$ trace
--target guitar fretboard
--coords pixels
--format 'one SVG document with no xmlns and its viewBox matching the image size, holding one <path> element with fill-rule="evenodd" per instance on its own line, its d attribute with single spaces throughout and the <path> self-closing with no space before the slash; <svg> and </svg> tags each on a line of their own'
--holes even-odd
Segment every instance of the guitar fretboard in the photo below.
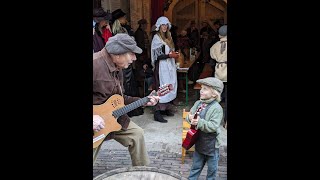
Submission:
<svg viewBox="0 0 320 180">
<path fill-rule="evenodd" d="M 195 113 L 194 118 L 195 119 L 197 119 L 198 114 L 206 107 L 206 104 L 203 104 L 199 107 L 198 108 Z M 196 129 L 196 126 L 195 125 L 191 125 L 190 129 Z"/>
<path fill-rule="evenodd" d="M 127 105 L 123 107 L 113 111 L 112 114 L 115 118 L 118 118 L 123 115 L 143 105 L 149 101 L 149 98 L 148 97 L 144 97 L 144 98 L 138 100 Z"/>
</svg>

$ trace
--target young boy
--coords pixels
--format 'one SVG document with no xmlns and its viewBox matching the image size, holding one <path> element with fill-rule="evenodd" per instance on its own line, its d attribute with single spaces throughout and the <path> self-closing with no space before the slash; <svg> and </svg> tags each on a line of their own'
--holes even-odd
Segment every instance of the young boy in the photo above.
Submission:
<svg viewBox="0 0 320 180">
<path fill-rule="evenodd" d="M 215 180 L 217 172 L 218 167 L 219 155 L 219 147 L 221 143 L 220 136 L 220 124 L 222 120 L 223 116 L 223 110 L 219 103 L 221 100 L 221 94 L 223 90 L 224 86 L 222 81 L 216 78 L 212 77 L 197 80 L 197 83 L 201 84 L 200 96 L 200 100 L 196 101 L 191 109 L 189 114 L 186 119 L 191 125 L 195 125 L 197 130 L 198 130 L 199 136 L 195 144 L 195 151 L 193 154 L 193 162 L 189 176 L 189 180 L 197 180 L 206 162 L 208 167 L 207 174 L 207 180 Z M 203 103 L 206 105 L 204 109 L 199 112 L 196 120 L 194 117 L 195 112 Z"/>
</svg>

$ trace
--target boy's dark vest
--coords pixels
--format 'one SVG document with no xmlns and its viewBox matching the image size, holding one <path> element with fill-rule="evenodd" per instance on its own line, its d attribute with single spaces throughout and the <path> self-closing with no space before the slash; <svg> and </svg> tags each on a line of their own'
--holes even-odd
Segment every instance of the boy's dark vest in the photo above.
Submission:
<svg viewBox="0 0 320 180">
<path fill-rule="evenodd" d="M 208 133 L 202 132 L 199 128 L 198 130 L 199 136 L 197 142 L 196 140 L 195 147 L 196 151 L 202 154 L 206 155 L 213 156 L 214 154 L 216 138 L 217 133 L 216 135 L 215 131 L 214 133 Z M 214 101 L 212 102 L 206 106 L 206 108 L 202 111 L 201 111 L 199 115 L 201 119 L 204 119 L 207 112 L 211 107 L 214 103 L 219 103 L 216 101 Z M 199 107 L 201 104 L 200 102 Z"/>
</svg>

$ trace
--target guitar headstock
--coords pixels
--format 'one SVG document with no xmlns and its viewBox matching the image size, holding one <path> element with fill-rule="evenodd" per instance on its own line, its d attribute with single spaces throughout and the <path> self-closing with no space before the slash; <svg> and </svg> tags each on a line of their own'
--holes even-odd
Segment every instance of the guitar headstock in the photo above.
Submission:
<svg viewBox="0 0 320 180">
<path fill-rule="evenodd" d="M 159 88 L 157 92 L 156 92 L 158 96 L 163 96 L 168 93 L 172 90 L 173 90 L 173 85 L 171 84 L 165 84 L 160 87 Z"/>
</svg>

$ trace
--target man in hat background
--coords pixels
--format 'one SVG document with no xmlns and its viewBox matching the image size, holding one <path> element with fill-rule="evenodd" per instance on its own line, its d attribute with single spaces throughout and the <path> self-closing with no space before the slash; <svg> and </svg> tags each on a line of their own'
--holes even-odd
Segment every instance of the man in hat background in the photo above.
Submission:
<svg viewBox="0 0 320 180">
<path fill-rule="evenodd" d="M 219 103 L 221 100 L 221 94 L 223 90 L 224 86 L 222 81 L 216 78 L 212 77 L 197 80 L 197 83 L 201 84 L 200 96 L 200 100 L 196 101 L 191 109 L 189 115 L 185 118 L 191 125 L 195 125 L 199 135 L 197 140 L 195 144 L 195 151 L 193 154 L 193 163 L 190 171 L 189 180 L 197 180 L 205 164 L 207 163 L 207 179 L 215 180 L 217 175 L 219 158 L 219 148 L 221 144 L 221 131 L 220 126 L 223 116 L 223 110 Z M 196 112 L 199 107 L 206 107 L 199 112 Z M 196 119 L 194 117 L 195 113 L 199 113 Z"/>
<path fill-rule="evenodd" d="M 209 24 L 208 20 L 203 20 L 202 23 L 202 28 L 200 30 L 200 45 L 201 47 L 204 39 L 203 35 L 204 31 L 205 33 L 206 31 L 209 36 L 212 36 L 214 31 L 213 30 L 213 29 Z"/>
<path fill-rule="evenodd" d="M 187 34 L 192 43 L 191 44 L 192 49 L 193 47 L 197 47 L 199 50 L 199 42 L 200 38 L 198 28 L 197 30 L 195 22 L 193 19 L 190 23 L 190 25 L 187 29 Z"/>
<path fill-rule="evenodd" d="M 107 39 L 112 36 L 111 29 L 109 23 L 109 19 L 110 21 L 111 17 L 110 13 L 105 12 L 101 7 L 99 8 L 95 8 L 93 11 L 93 20 L 96 24 L 95 25 L 95 31 L 93 34 L 93 46 L 94 52 L 97 52 L 104 48 L 105 43 L 109 40 Z"/>
<path fill-rule="evenodd" d="M 123 76 L 122 69 L 126 68 L 137 59 L 135 53 L 139 54 L 143 51 L 137 46 L 135 41 L 128 35 L 123 33 L 118 34 L 109 38 L 109 40 L 101 51 L 93 54 L 93 105 L 98 105 L 102 104 L 110 97 L 115 94 L 123 95 L 125 105 L 129 104 L 141 98 L 137 97 L 133 97 L 125 95 L 125 91 L 123 87 Z M 130 154 L 133 166 L 144 166 L 149 164 L 149 159 L 145 145 L 144 134 L 143 130 L 133 122 L 129 118 L 127 114 L 118 117 L 117 121 L 123 128 L 119 131 L 110 133 L 105 139 L 114 139 L 129 149 Z M 160 97 L 149 94 L 150 101 L 145 105 L 149 106 L 153 106 L 157 104 Z M 101 145 L 94 149 L 93 150 L 93 160 L 95 161 L 98 153 L 101 147 Z M 95 129 L 99 130 L 104 127 L 108 127 L 108 124 L 102 125 Z M 94 117 L 95 120 L 100 118 Z"/>
<path fill-rule="evenodd" d="M 225 113 L 224 122 L 228 121 L 227 120 L 227 25 L 224 25 L 219 28 L 219 36 L 220 40 L 213 45 L 210 49 L 210 54 L 211 58 L 216 62 L 214 64 L 213 62 L 214 68 L 214 72 L 213 76 L 223 81 L 225 87 L 223 92 L 222 95 L 222 101 L 224 104 L 224 109 Z"/>
<path fill-rule="evenodd" d="M 213 29 L 212 27 L 213 31 L 213 43 L 215 43 L 220 40 L 219 33 L 219 28 L 221 27 L 220 20 L 216 20 L 213 24 Z"/>
<path fill-rule="evenodd" d="M 135 75 L 136 79 L 139 83 L 138 84 L 140 97 L 143 97 L 151 83 L 152 83 L 152 78 L 153 74 L 150 57 L 149 52 L 150 54 L 150 44 L 148 35 L 146 31 L 147 27 L 147 23 L 148 24 L 146 19 L 140 19 L 138 22 L 139 26 L 135 32 L 134 36 L 138 46 L 139 47 L 143 50 L 142 54 L 137 54 L 137 60 L 135 63 Z"/>
<path fill-rule="evenodd" d="M 113 35 L 115 35 L 119 33 L 124 33 L 130 35 L 134 40 L 134 34 L 130 26 L 127 26 L 127 22 L 126 15 L 121 9 L 116 9 L 116 10 L 112 12 L 112 31 Z M 139 91 L 137 82 L 135 76 L 134 77 L 135 62 L 132 63 L 134 64 L 130 64 L 128 68 L 123 69 L 124 79 L 124 86 L 126 93 L 126 95 L 135 96 L 139 96 Z M 130 117 L 134 116 L 138 116 L 144 113 L 144 111 L 142 107 L 140 107 L 128 113 Z"/>
<path fill-rule="evenodd" d="M 190 56 L 189 52 L 190 52 L 191 43 L 192 43 L 188 36 L 187 35 L 187 31 L 183 29 L 182 29 L 180 33 L 177 38 L 177 45 L 176 50 L 180 50 L 185 59 L 190 58 L 189 56 Z"/>
<path fill-rule="evenodd" d="M 209 62 L 210 58 L 209 50 L 212 45 L 214 44 L 213 41 L 213 32 L 214 32 L 208 20 L 203 20 L 202 23 L 202 27 L 200 30 L 200 38 L 198 42 L 200 43 L 195 46 L 197 52 L 196 63 L 192 63 L 194 64 L 189 68 L 189 72 L 193 72 L 192 73 L 188 73 L 188 77 L 191 81 L 188 82 L 193 85 L 193 81 L 197 80 L 200 75 L 202 72 L 205 65 L 205 63 Z"/>
<path fill-rule="evenodd" d="M 128 24 L 128 22 L 126 18 L 126 13 L 124 12 L 120 9 L 117 9 L 112 12 L 112 21 L 111 19 L 112 27 L 112 31 L 113 35 L 116 35 L 118 33 L 126 33 L 130 35 L 130 36 L 134 36 L 134 33 L 132 29 Z"/>
</svg>

